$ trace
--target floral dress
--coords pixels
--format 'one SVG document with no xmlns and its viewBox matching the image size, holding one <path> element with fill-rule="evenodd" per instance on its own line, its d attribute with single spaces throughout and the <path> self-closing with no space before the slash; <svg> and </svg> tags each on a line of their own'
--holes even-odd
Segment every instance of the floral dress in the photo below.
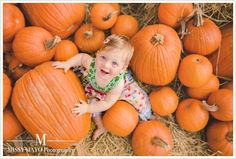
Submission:
<svg viewBox="0 0 236 159">
<path fill-rule="evenodd" d="M 124 79 L 124 88 L 120 96 L 119 100 L 124 100 L 128 102 L 138 111 L 140 119 L 142 120 L 146 120 L 150 118 L 151 114 L 151 108 L 150 104 L 149 99 L 145 91 L 141 89 L 138 85 L 134 80 L 131 74 L 131 71 L 126 71 L 113 78 L 108 84 L 105 88 L 100 87 L 96 82 L 95 77 L 96 68 L 95 67 L 95 59 L 93 59 L 90 65 L 87 75 L 83 76 L 81 81 L 85 89 L 86 96 L 88 97 L 88 102 L 92 101 L 89 99 L 93 99 L 96 98 L 99 100 L 104 100 L 108 92 L 114 88 L 120 81 L 120 80 Z"/>
</svg>

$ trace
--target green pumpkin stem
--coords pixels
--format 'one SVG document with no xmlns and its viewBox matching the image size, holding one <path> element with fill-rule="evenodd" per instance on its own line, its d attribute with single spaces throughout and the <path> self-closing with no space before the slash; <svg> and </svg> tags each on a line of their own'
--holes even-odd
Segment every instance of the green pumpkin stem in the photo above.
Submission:
<svg viewBox="0 0 236 159">
<path fill-rule="evenodd" d="M 161 146 L 162 148 L 169 149 L 171 148 L 169 144 L 168 144 L 164 141 L 158 137 L 157 138 L 156 136 L 151 139 L 151 144 L 155 146 Z"/>
<path fill-rule="evenodd" d="M 57 43 L 58 43 L 62 40 L 61 39 L 59 36 L 55 36 L 53 39 L 49 40 L 47 40 L 44 44 L 45 49 L 48 50 L 49 50 L 55 47 Z"/>
</svg>

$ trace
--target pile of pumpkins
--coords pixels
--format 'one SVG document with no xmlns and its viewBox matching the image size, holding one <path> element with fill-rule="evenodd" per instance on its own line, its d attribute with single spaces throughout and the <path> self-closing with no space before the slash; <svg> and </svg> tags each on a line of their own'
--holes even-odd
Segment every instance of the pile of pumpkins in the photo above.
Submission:
<svg viewBox="0 0 236 159">
<path fill-rule="evenodd" d="M 213 151 L 221 151 L 222 155 L 233 155 L 232 137 L 233 131 L 233 83 L 229 82 L 220 87 L 219 77 L 233 78 L 233 31 L 232 24 L 228 24 L 220 29 L 211 19 L 202 17 L 200 6 L 194 7 L 193 3 L 162 3 L 156 7 L 158 24 L 154 24 L 139 28 L 138 20 L 131 15 L 125 15 L 121 13 L 121 5 L 116 3 L 102 3 L 90 4 L 92 10 L 86 11 L 88 4 L 70 3 L 26 3 L 14 4 L 4 3 L 3 8 L 3 31 L 4 63 L 8 65 L 3 74 L 3 94 L 4 124 L 3 137 L 4 141 L 12 140 L 25 129 L 33 136 L 46 134 L 48 140 L 52 140 L 46 144 L 53 148 L 67 148 L 73 144 L 78 142 L 86 136 L 90 129 L 91 121 L 90 114 L 84 114 L 77 118 L 73 116 L 70 110 L 79 99 L 87 100 L 84 91 L 79 79 L 71 70 L 65 73 L 61 70 L 51 67 L 51 61 L 64 61 L 81 52 L 94 53 L 101 47 L 106 36 L 105 31 L 111 34 L 120 34 L 129 37 L 134 47 L 134 54 L 130 63 L 130 67 L 137 79 L 149 85 L 159 86 L 158 90 L 154 88 L 149 95 L 153 113 L 160 116 L 167 116 L 173 113 L 179 126 L 183 129 L 190 132 L 198 132 L 206 127 L 207 142 Z M 153 120 L 139 122 L 138 114 L 134 107 L 125 101 L 119 101 L 104 113 L 103 122 L 108 131 L 116 135 L 124 137 L 132 134 L 131 144 L 136 155 L 156 155 L 161 156 L 170 155 L 173 148 L 173 139 L 170 130 L 161 121 Z M 180 101 L 176 92 L 169 85 L 176 77 L 184 87 L 188 97 Z M 186 27 L 180 38 L 176 30 L 183 27 L 186 23 Z M 215 120 L 207 126 L 210 114 Z M 89 22 L 85 23 L 86 13 L 89 18 Z M 66 142 L 56 142 L 56 140 L 63 140 Z M 184 50 L 185 55 L 180 56 Z"/>
</svg>

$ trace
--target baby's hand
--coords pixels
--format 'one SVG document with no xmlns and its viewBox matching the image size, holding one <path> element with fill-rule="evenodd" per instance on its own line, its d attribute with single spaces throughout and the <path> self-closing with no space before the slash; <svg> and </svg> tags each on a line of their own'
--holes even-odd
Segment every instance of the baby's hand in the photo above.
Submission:
<svg viewBox="0 0 236 159">
<path fill-rule="evenodd" d="M 88 112 L 88 109 L 89 105 L 84 101 L 80 99 L 79 98 L 79 103 L 74 105 L 76 106 L 75 107 L 71 109 L 73 114 L 77 115 L 76 116 L 76 118 L 83 114 Z"/>
<path fill-rule="evenodd" d="M 64 72 L 66 72 L 72 67 L 67 63 L 69 62 L 65 62 L 55 61 L 57 62 L 53 62 L 52 65 L 52 66 L 56 68 L 60 68 L 64 69 Z"/>
</svg>

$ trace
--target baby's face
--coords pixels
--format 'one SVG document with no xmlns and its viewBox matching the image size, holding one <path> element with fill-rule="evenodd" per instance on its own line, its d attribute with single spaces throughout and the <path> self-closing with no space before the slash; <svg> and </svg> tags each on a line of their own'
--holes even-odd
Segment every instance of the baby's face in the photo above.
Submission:
<svg viewBox="0 0 236 159">
<path fill-rule="evenodd" d="M 125 66 L 125 62 L 126 58 L 124 53 L 122 53 L 123 49 L 122 50 L 114 49 L 106 49 L 101 51 L 97 54 L 96 61 L 96 75 L 103 79 L 110 79 L 116 76 L 120 73 L 124 71 L 126 69 Z"/>
</svg>

